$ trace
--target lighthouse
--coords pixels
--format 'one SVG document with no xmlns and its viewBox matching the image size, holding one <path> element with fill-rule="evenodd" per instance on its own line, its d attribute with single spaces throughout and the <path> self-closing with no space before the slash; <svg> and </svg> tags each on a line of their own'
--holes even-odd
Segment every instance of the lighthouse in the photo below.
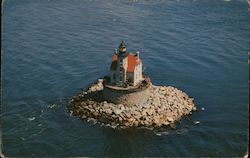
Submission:
<svg viewBox="0 0 250 158">
<path fill-rule="evenodd" d="M 128 53 L 126 49 L 126 46 L 123 40 L 119 46 L 119 52 L 115 51 L 114 54 L 110 69 L 110 83 L 116 86 L 123 87 L 131 86 L 135 86 L 139 84 L 143 79 L 142 72 L 142 62 L 139 56 L 139 52 L 133 53 Z"/>
</svg>

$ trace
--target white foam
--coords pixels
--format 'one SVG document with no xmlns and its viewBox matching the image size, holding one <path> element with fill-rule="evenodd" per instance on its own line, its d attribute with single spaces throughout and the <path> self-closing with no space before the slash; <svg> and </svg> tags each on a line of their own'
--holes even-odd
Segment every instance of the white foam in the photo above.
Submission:
<svg viewBox="0 0 250 158">
<path fill-rule="evenodd" d="M 51 109 L 52 109 L 56 107 L 56 104 L 53 104 L 46 106 Z"/>
<path fill-rule="evenodd" d="M 32 121 L 36 119 L 35 117 L 31 117 L 27 119 L 30 121 Z"/>
<path fill-rule="evenodd" d="M 196 120 L 198 121 L 194 121 L 194 124 L 200 124 L 200 121 Z"/>
<path fill-rule="evenodd" d="M 156 133 L 157 136 L 168 135 L 170 133 L 167 131 L 162 132 Z"/>
<path fill-rule="evenodd" d="M 70 116 L 72 116 L 73 112 L 74 111 L 70 110 Z"/>
</svg>

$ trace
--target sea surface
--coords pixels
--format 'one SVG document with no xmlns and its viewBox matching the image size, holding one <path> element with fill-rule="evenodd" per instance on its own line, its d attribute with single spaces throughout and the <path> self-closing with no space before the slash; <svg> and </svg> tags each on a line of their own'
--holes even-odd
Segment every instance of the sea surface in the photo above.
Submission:
<svg viewBox="0 0 250 158">
<path fill-rule="evenodd" d="M 246 0 L 168 0 L 98 0 L 5 0 L 3 4 L 2 39 L 2 84 L 1 111 L 2 151 L 4 155 L 9 157 L 20 156 L 24 157 L 51 156 L 59 157 L 80 156 L 112 156 L 116 157 L 125 156 L 159 156 L 174 157 L 179 156 L 192 157 L 196 156 L 229 157 L 242 156 L 246 153 L 248 145 L 248 90 L 249 68 L 248 61 L 249 39 L 249 7 Z M 110 128 L 84 121 L 70 115 L 67 109 L 69 98 L 78 93 L 87 86 L 108 73 L 114 50 L 123 39 L 127 45 L 127 50 L 134 52 L 139 50 L 144 66 L 144 70 L 151 78 L 153 84 L 174 86 L 182 90 L 195 99 L 198 110 L 188 117 L 181 120 L 175 129 L 115 129 Z"/>
</svg>

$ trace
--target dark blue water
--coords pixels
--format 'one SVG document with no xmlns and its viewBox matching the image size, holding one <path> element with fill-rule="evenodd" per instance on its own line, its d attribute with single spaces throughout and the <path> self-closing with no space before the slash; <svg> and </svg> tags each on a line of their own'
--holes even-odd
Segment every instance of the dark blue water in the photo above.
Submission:
<svg viewBox="0 0 250 158">
<path fill-rule="evenodd" d="M 3 5 L 2 68 L 2 117 L 1 121 L 3 145 L 3 153 L 7 156 L 106 156 L 242 156 L 246 152 L 248 135 L 248 76 L 249 16 L 248 5 L 245 0 L 231 1 L 216 0 L 204 1 L 196 1 L 180 0 L 176 1 L 154 0 L 120 1 L 106 0 L 102 1 L 88 0 L 6 0 Z M 195 99 L 198 109 L 205 107 L 204 111 L 195 112 L 189 119 L 183 119 L 181 123 L 176 130 L 166 129 L 160 132 L 154 130 L 142 129 L 116 130 L 85 122 L 70 116 L 67 110 L 67 99 L 77 93 L 83 88 L 108 72 L 113 53 L 113 48 L 118 47 L 121 40 L 125 40 L 129 51 L 140 51 L 146 73 L 150 76 L 155 85 L 172 85 L 186 92 Z M 192 123 L 197 119 L 201 122 L 198 126 Z"/>
</svg>

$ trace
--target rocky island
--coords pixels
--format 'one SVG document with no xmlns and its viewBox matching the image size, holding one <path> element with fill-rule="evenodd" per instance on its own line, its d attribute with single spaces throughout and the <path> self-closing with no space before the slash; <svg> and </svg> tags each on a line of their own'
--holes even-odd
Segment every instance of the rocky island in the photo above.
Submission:
<svg viewBox="0 0 250 158">
<path fill-rule="evenodd" d="M 82 119 L 95 120 L 105 125 L 113 127 L 133 127 L 137 126 L 152 127 L 171 126 L 176 122 L 180 120 L 182 116 L 188 115 L 197 109 L 196 108 L 193 98 L 190 98 L 186 93 L 171 86 L 156 86 L 152 85 L 150 78 L 143 73 L 142 68 L 142 61 L 139 56 L 139 52 L 134 53 L 127 53 L 125 44 L 123 41 L 119 47 L 119 54 L 116 50 L 110 67 L 110 75 L 98 80 L 99 81 L 91 85 L 84 91 L 70 99 L 69 108 L 70 113 Z"/>
</svg>

